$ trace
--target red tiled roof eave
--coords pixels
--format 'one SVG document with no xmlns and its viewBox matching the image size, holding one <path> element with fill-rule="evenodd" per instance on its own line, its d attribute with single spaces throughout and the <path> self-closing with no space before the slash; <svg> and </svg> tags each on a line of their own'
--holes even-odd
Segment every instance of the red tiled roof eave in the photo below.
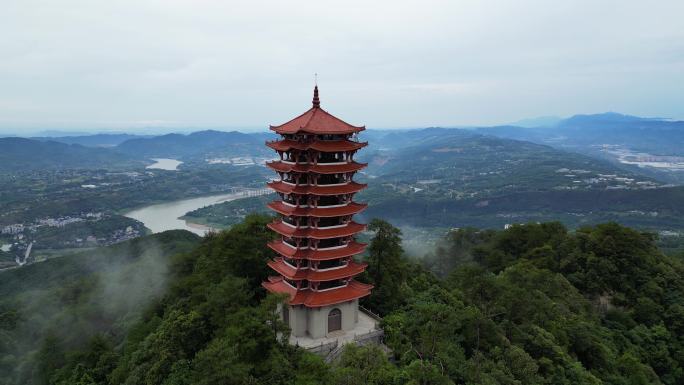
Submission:
<svg viewBox="0 0 684 385">
<path fill-rule="evenodd" d="M 367 266 L 367 263 L 359 263 L 351 260 L 346 266 L 335 269 L 324 270 L 322 271 L 310 269 L 298 269 L 294 268 L 283 261 L 281 257 L 268 262 L 268 264 L 274 271 L 291 280 L 306 280 L 315 282 L 328 281 L 356 276 L 364 271 Z"/>
<path fill-rule="evenodd" d="M 293 149 L 305 151 L 310 149 L 325 152 L 355 151 L 367 146 L 368 142 L 359 142 L 347 140 L 328 141 L 316 140 L 312 142 L 302 143 L 294 140 L 282 139 L 283 140 L 271 141 L 267 141 L 265 145 L 277 151 L 288 151 Z"/>
<path fill-rule="evenodd" d="M 320 217 L 335 217 L 349 215 L 353 215 L 361 212 L 367 208 L 367 204 L 351 202 L 344 206 L 327 208 L 325 207 L 294 207 L 287 205 L 281 201 L 274 201 L 267 204 L 269 208 L 283 215 Z"/>
<path fill-rule="evenodd" d="M 346 286 L 336 289 L 325 291 L 314 291 L 307 289 L 298 291 L 285 283 L 282 277 L 269 277 L 268 281 L 262 283 L 263 287 L 272 293 L 285 294 L 289 294 L 289 305 L 303 305 L 307 307 L 320 307 L 358 299 L 369 295 L 373 286 L 361 283 L 353 280 Z"/>
<path fill-rule="evenodd" d="M 274 181 L 267 183 L 267 186 L 277 192 L 289 194 L 291 193 L 298 194 L 307 194 L 323 196 L 357 193 L 363 189 L 368 185 L 354 182 L 347 183 L 342 185 L 320 185 L 316 186 L 302 185 L 292 185 L 279 181 Z"/>
<path fill-rule="evenodd" d="M 291 120 L 281 125 L 275 126 L 271 125 L 270 129 L 280 134 L 295 134 L 301 132 L 316 134 L 347 134 L 356 133 L 365 130 L 365 126 L 354 126 L 336 117 L 319 107 L 314 106 L 305 112 Z"/>
<path fill-rule="evenodd" d="M 330 260 L 353 256 L 364 252 L 367 244 L 353 241 L 346 246 L 341 248 L 317 250 L 311 249 L 294 249 L 284 244 L 283 240 L 278 240 L 267 243 L 268 247 L 277 253 L 292 259 L 323 260 Z"/>
<path fill-rule="evenodd" d="M 356 234 L 365 230 L 366 226 L 365 224 L 360 224 L 352 221 L 344 226 L 328 228 L 294 228 L 285 224 L 282 220 L 277 220 L 268 224 L 267 227 L 281 235 L 288 237 L 322 239 L 337 238 L 355 235 Z"/>
<path fill-rule="evenodd" d="M 268 277 L 267 281 L 262 282 L 262 287 L 263 287 L 270 292 L 278 294 L 288 294 L 291 301 L 297 293 L 297 289 L 290 286 L 285 283 L 282 276 L 278 276 L 276 277 Z"/>
<path fill-rule="evenodd" d="M 366 167 L 368 163 L 362 163 L 352 162 L 341 164 L 333 164 L 329 165 L 323 164 L 319 164 L 315 165 L 311 164 L 292 164 L 280 161 L 272 161 L 270 162 L 266 162 L 266 166 L 278 172 L 293 172 L 306 173 L 311 172 L 319 174 L 331 174 L 356 172 Z"/>
<path fill-rule="evenodd" d="M 325 291 L 319 291 L 317 292 L 309 290 L 300 291 L 291 299 L 290 304 L 295 305 L 301 304 L 307 307 L 320 307 L 348 301 L 361 298 L 369 295 L 373 285 L 368 285 L 352 280 L 347 286 L 336 289 Z"/>
</svg>

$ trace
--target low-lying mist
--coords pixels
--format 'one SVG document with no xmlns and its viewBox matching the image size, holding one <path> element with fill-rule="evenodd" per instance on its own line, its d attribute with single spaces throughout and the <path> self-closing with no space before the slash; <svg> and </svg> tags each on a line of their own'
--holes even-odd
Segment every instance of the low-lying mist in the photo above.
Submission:
<svg viewBox="0 0 684 385">
<path fill-rule="evenodd" d="M 170 255 L 178 249 L 164 240 L 164 234 L 131 241 L 110 247 L 50 260 L 0 274 L 0 321 L 6 318 L 7 322 L 0 322 L 0 332 L 5 340 L 0 345 L 0 377 L 11 376 L 19 383 L 32 377 L 35 370 L 35 358 L 57 346 L 62 350 L 68 350 L 87 342 L 93 336 L 105 334 L 119 341 L 123 341 L 123 331 L 138 320 L 145 309 L 164 294 L 168 281 Z M 197 237 L 190 235 L 185 241 Z"/>
</svg>

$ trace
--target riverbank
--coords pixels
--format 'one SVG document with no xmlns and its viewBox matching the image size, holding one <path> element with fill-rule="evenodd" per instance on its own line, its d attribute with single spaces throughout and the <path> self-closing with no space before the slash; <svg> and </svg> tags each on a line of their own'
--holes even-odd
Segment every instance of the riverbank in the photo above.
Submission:
<svg viewBox="0 0 684 385">
<path fill-rule="evenodd" d="M 201 231 L 208 232 L 214 232 L 223 230 L 224 229 L 214 227 L 208 224 L 203 224 L 191 222 L 186 220 L 185 222 L 188 227 L 196 229 Z M 184 217 L 179 218 L 184 220 Z"/>
<path fill-rule="evenodd" d="M 187 225 L 191 227 L 199 229 L 203 229 L 207 231 L 220 231 L 228 229 L 232 226 L 204 220 L 203 218 L 199 218 L 183 216 L 178 219 L 185 220 Z"/>
<path fill-rule="evenodd" d="M 187 213 L 201 208 L 210 206 L 224 202 L 236 200 L 245 196 L 244 192 L 238 192 L 234 193 L 220 194 L 208 196 L 191 198 L 149 205 L 122 214 L 125 216 L 142 222 L 146 228 L 150 229 L 152 233 L 157 233 L 169 230 L 180 229 L 189 231 L 201 236 L 214 229 L 213 227 L 196 221 L 187 221 L 184 217 Z"/>
<path fill-rule="evenodd" d="M 195 223 L 219 229 L 225 229 L 229 228 L 233 225 L 241 222 L 249 213 L 263 213 L 269 215 L 273 213 L 267 208 L 267 204 L 278 197 L 274 194 L 270 193 L 265 195 L 247 197 L 247 198 L 225 202 L 215 205 L 205 207 L 186 213 L 182 219 Z"/>
</svg>

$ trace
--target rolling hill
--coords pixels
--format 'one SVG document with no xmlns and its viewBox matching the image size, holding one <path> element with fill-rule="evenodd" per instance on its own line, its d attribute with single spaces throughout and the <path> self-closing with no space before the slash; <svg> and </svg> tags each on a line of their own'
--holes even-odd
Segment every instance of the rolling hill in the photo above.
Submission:
<svg viewBox="0 0 684 385">
<path fill-rule="evenodd" d="M 476 132 L 499 137 L 529 141 L 552 146 L 608 160 L 620 168 L 656 178 L 669 183 L 684 184 L 684 122 L 657 118 L 645 118 L 615 113 L 605 113 L 590 115 L 577 115 L 536 127 L 501 126 L 478 128 Z"/>
<path fill-rule="evenodd" d="M 397 225 L 424 228 L 464 227 L 501 228 L 506 224 L 558 220 L 571 227 L 613 221 L 654 230 L 684 230 L 684 187 L 667 187 L 663 182 L 628 170 L 624 170 L 607 161 L 534 143 L 477 134 L 471 130 L 430 128 L 421 130 L 393 131 L 366 131 L 361 138 L 370 142 L 369 147 L 360 153 L 358 159 L 370 165 L 356 178 L 370 185 L 356 199 L 371 203 L 360 219 L 385 218 Z M 249 211 L 265 212 L 263 200 L 268 198 L 260 197 L 231 202 L 204 208 L 188 214 L 190 220 L 222 227 L 236 223 Z"/>
<path fill-rule="evenodd" d="M 170 134 L 148 138 L 137 138 L 128 140 L 118 145 L 115 149 L 125 154 L 142 156 L 150 158 L 156 157 L 165 158 L 183 159 L 212 156 L 247 156 L 270 155 L 271 153 L 264 145 L 264 141 L 270 136 L 266 133 L 248 134 L 235 131 L 229 132 L 209 130 L 191 133 L 187 135 L 179 134 Z"/>
<path fill-rule="evenodd" d="M 197 247 L 200 241 L 199 237 L 187 231 L 176 230 L 148 236 L 111 246 L 74 254 L 14 269 L 0 271 L 0 348 L 3 358 L 0 362 L 0 371 L 4 384 L 39 384 L 37 370 L 31 368 L 45 339 L 58 334 L 61 345 L 70 347 L 79 346 L 91 336 L 99 334 L 121 335 L 135 322 L 148 304 L 165 293 L 171 256 L 192 250 Z"/>
<path fill-rule="evenodd" d="M 499 126 L 478 128 L 477 132 L 491 135 L 554 145 L 558 146 L 579 147 L 590 147 L 605 144 L 619 145 L 635 150 L 660 155 L 684 155 L 684 121 L 678 121 L 656 118 L 646 118 L 620 114 L 611 112 L 607 113 L 588 115 L 576 115 L 549 125 L 536 127 Z"/>
<path fill-rule="evenodd" d="M 119 168 L 139 166 L 143 165 L 135 155 L 126 155 L 109 149 L 85 147 L 77 144 L 68 144 L 52 141 L 43 141 L 12 137 L 10 138 L 0 138 L 0 171 L 8 172 L 32 170 L 75 169 Z"/>
<path fill-rule="evenodd" d="M 466 226 L 499 227 L 505 224 L 559 219 L 571 227 L 611 220 L 640 227 L 684 229 L 680 204 L 684 199 L 684 188 L 666 186 L 657 180 L 620 168 L 606 161 L 529 142 L 479 135 L 469 131 L 427 129 L 412 134 L 415 145 L 373 151 L 365 156 L 370 165 L 366 175 L 370 186 L 358 199 L 370 201 L 370 205 L 366 217 L 381 216 L 398 224 L 423 227 L 462 227 Z"/>
<path fill-rule="evenodd" d="M 33 137 L 29 139 L 44 141 L 53 141 L 68 144 L 76 144 L 88 147 L 114 147 L 128 140 L 138 138 L 149 138 L 153 136 L 143 135 L 145 136 L 126 134 L 95 134 L 93 135 L 80 135 L 68 136 L 46 137 Z"/>
</svg>

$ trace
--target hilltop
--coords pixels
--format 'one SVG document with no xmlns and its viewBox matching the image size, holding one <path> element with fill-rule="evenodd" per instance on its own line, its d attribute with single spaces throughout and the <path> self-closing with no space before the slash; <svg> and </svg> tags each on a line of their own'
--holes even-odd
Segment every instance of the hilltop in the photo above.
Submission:
<svg viewBox="0 0 684 385">
<path fill-rule="evenodd" d="M 272 235 L 265 227 L 269 218 L 252 216 L 228 231 L 200 240 L 185 231 L 167 232 L 114 246 L 0 273 L 0 371 L 4 384 L 64 385 L 167 384 L 393 384 L 416 383 L 452 385 L 457 383 L 564 384 L 677 384 L 682 382 L 682 318 L 684 314 L 684 267 L 679 260 L 661 254 L 651 236 L 611 223 L 570 232 L 558 223 L 529 224 L 502 231 L 458 230 L 448 234 L 437 249 L 422 260 L 411 259 L 400 250 L 401 233 L 384 221 L 374 220 L 367 274 L 360 278 L 376 286 L 364 305 L 380 313 L 392 361 L 377 346 L 346 347 L 338 362 L 326 364 L 320 357 L 287 343 L 287 330 L 274 312 L 279 299 L 265 295 L 260 283 L 269 273 L 266 263 L 272 253 L 265 245 Z"/>
<path fill-rule="evenodd" d="M 136 138 L 127 140 L 119 144 L 116 149 L 122 153 L 152 158 L 156 157 L 181 159 L 199 157 L 219 156 L 223 157 L 234 156 L 257 156 L 271 154 L 264 145 L 264 141 L 271 136 L 265 133 L 249 134 L 236 131 L 226 132 L 222 131 L 206 130 L 185 135 L 181 134 L 170 134 L 147 138 Z"/>
<path fill-rule="evenodd" d="M 12 172 L 30 170 L 94 169 L 103 168 L 116 169 L 138 167 L 144 164 L 139 157 L 120 153 L 109 149 L 87 147 L 76 144 L 69 144 L 53 141 L 44 141 L 12 137 L 8 138 L 0 138 L 0 172 Z"/>
</svg>

